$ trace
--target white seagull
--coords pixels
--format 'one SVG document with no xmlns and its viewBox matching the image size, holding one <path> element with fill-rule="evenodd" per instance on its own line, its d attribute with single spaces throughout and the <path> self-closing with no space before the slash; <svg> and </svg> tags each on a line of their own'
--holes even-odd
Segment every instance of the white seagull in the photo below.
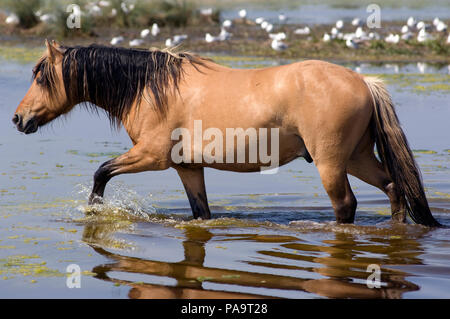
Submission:
<svg viewBox="0 0 450 319">
<path fill-rule="evenodd" d="M 427 33 L 426 29 L 424 28 L 422 28 L 419 32 L 417 37 L 417 41 L 420 42 L 424 42 L 429 40 L 433 40 L 434 38 L 431 34 Z"/>
<path fill-rule="evenodd" d="M 228 28 L 232 27 L 232 21 L 227 19 L 228 20 L 224 20 L 222 24 L 222 25 L 224 28 Z"/>
<path fill-rule="evenodd" d="M 311 31 L 309 27 L 307 26 L 303 28 L 299 28 L 294 31 L 294 34 L 301 35 L 309 35 Z"/>
<path fill-rule="evenodd" d="M 111 41 L 110 40 L 110 44 L 114 46 L 119 44 L 123 42 L 124 40 L 125 39 L 121 36 L 117 36 L 119 37 L 113 37 Z"/>
<path fill-rule="evenodd" d="M 129 44 L 130 47 L 136 47 L 140 46 L 145 42 L 141 39 L 134 39 L 130 41 Z"/>
<path fill-rule="evenodd" d="M 274 49 L 276 51 L 282 51 L 287 49 L 288 47 L 285 43 L 280 40 L 274 38 L 271 44 L 272 49 Z"/>
<path fill-rule="evenodd" d="M 160 29 L 157 23 L 153 23 L 151 30 L 151 32 L 152 36 L 156 37 L 160 32 Z"/>
<path fill-rule="evenodd" d="M 243 10 L 240 10 L 238 14 L 239 14 L 240 18 L 245 19 L 247 15 L 247 11 L 245 9 L 241 9 Z"/>
<path fill-rule="evenodd" d="M 143 29 L 140 33 L 141 38 L 145 38 L 150 34 L 150 30 L 148 29 Z"/>
<path fill-rule="evenodd" d="M 391 34 L 388 35 L 385 39 L 385 40 L 387 43 L 391 43 L 395 44 L 399 43 L 400 38 L 399 34 L 395 34 L 395 35 L 391 33 Z"/>
<path fill-rule="evenodd" d="M 407 26 L 411 28 L 412 28 L 416 25 L 416 21 L 414 17 L 413 18 L 412 16 L 408 18 L 407 22 Z"/>
<path fill-rule="evenodd" d="M 264 22 L 264 18 L 260 17 L 259 17 L 255 19 L 255 23 L 260 25 L 260 24 Z"/>
<path fill-rule="evenodd" d="M 5 20 L 5 22 L 6 24 L 15 25 L 19 24 L 20 21 L 17 15 L 13 13 L 9 15 Z"/>
<path fill-rule="evenodd" d="M 352 49 L 356 49 L 358 48 L 358 44 L 351 38 L 348 38 L 346 41 L 346 45 L 347 47 Z"/>
</svg>

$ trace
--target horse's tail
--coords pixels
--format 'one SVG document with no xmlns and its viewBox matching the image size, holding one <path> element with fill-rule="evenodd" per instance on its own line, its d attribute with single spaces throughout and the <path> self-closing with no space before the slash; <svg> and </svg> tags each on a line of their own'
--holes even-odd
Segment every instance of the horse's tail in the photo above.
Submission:
<svg viewBox="0 0 450 319">
<path fill-rule="evenodd" d="M 384 84 L 380 79 L 372 77 L 364 77 L 364 80 L 368 87 L 373 99 L 374 111 L 372 119 L 374 127 L 376 145 L 379 157 L 383 165 L 389 174 L 396 187 L 398 195 L 405 200 L 408 213 L 412 220 L 416 223 L 433 227 L 442 226 L 432 215 L 426 198 L 420 172 L 414 158 L 404 133 L 401 127 L 390 96 Z"/>
</svg>

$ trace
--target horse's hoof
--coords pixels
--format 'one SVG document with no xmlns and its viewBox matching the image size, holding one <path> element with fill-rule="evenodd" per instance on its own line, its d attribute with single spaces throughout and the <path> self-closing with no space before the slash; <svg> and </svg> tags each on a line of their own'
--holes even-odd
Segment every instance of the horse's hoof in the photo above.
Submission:
<svg viewBox="0 0 450 319">
<path fill-rule="evenodd" d="M 102 204 L 104 203 L 103 198 L 96 195 L 91 195 L 88 201 L 88 205 Z"/>
</svg>

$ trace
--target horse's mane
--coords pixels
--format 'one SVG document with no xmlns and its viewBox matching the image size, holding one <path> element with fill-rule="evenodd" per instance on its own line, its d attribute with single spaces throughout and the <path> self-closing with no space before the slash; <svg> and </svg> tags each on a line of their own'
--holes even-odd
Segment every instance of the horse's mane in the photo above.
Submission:
<svg viewBox="0 0 450 319">
<path fill-rule="evenodd" d="M 186 52 L 175 53 L 168 50 L 149 49 L 151 50 L 116 48 L 97 45 L 92 45 L 87 47 L 63 47 L 62 73 L 65 90 L 69 100 L 76 103 L 84 102 L 87 107 L 97 110 L 94 105 L 100 106 L 107 111 L 112 125 L 119 126 L 122 119 L 127 115 L 135 101 L 139 105 L 145 89 L 149 89 L 152 99 L 152 103 L 158 113 L 164 116 L 168 107 L 168 94 L 170 90 L 176 93 L 180 80 L 184 74 L 183 67 L 184 60 L 196 68 L 204 64 L 206 60 L 196 55 Z M 33 71 L 33 76 L 39 84 L 48 89 L 50 93 L 54 93 L 56 74 L 54 68 L 45 56 L 39 60 Z M 39 78 L 35 78 L 40 71 Z"/>
</svg>

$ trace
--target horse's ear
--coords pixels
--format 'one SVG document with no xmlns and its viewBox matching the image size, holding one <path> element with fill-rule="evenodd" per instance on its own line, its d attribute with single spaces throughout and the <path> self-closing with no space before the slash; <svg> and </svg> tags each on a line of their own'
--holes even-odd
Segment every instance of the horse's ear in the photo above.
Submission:
<svg viewBox="0 0 450 319">
<path fill-rule="evenodd" d="M 45 42 L 47 49 L 47 56 L 50 62 L 53 63 L 59 58 L 61 58 L 64 52 L 63 47 L 61 46 L 53 40 L 51 44 L 46 38 Z"/>
</svg>

